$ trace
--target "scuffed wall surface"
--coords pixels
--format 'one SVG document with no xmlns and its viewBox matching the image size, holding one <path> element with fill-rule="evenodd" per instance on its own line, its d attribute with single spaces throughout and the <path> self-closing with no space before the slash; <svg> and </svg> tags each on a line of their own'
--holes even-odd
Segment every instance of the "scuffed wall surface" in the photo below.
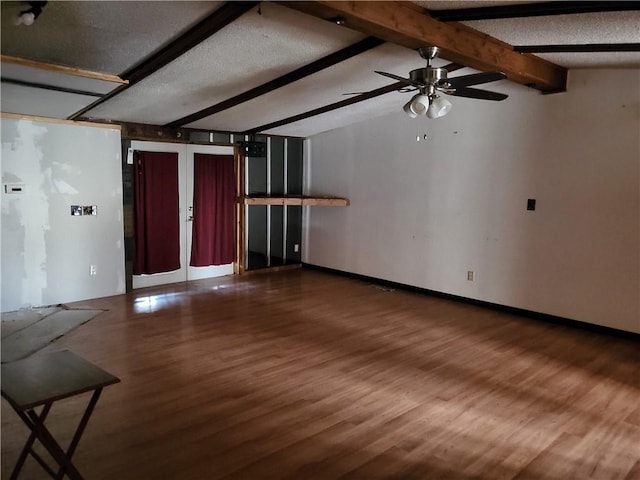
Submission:
<svg viewBox="0 0 640 480">
<path fill-rule="evenodd" d="M 2 176 L 1 277 L 2 287 L 1 308 L 3 312 L 29 307 L 76 301 L 124 293 L 125 287 L 122 210 L 122 189 L 120 135 L 119 130 L 2 118 Z M 71 205 L 97 205 L 98 215 L 74 216 L 70 215 Z M 25 184 L 24 194 L 8 194 L 4 192 L 4 184 Z M 90 275 L 90 265 L 95 265 L 96 275 Z"/>
<path fill-rule="evenodd" d="M 466 297 L 640 333 L 640 70 L 581 70 L 571 71 L 568 93 L 546 95 L 503 81 L 499 90 L 511 95 L 505 102 L 486 102 L 455 97 L 450 115 L 433 121 L 423 118 L 411 119 L 401 112 L 311 137 L 307 193 L 349 197 L 351 205 L 345 208 L 308 208 L 304 262 Z M 525 210 L 529 197 L 537 200 L 536 212 Z M 467 281 L 467 271 L 475 271 L 475 281 Z M 398 110 L 404 101 L 399 95 Z"/>
</svg>

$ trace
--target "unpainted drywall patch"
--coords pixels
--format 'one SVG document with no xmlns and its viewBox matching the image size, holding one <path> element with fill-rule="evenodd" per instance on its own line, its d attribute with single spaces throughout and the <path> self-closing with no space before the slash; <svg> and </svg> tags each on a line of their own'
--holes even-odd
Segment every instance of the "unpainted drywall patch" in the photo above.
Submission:
<svg viewBox="0 0 640 480">
<path fill-rule="evenodd" d="M 121 150 L 120 132 L 116 130 L 105 130 L 76 125 L 23 121 L 16 119 L 2 119 L 2 172 L 4 183 L 19 183 L 25 185 L 24 194 L 2 195 L 2 294 L 1 303 L 2 311 L 17 310 L 25 306 L 68 302 L 117 294 L 125 292 L 124 247 L 114 248 L 116 241 L 123 238 L 122 217 L 122 196 L 114 193 L 122 191 L 121 162 L 111 160 L 118 157 Z M 97 205 L 98 215 L 75 217 L 70 216 L 70 205 Z"/>
<path fill-rule="evenodd" d="M 64 180 L 52 178 L 52 189 L 53 193 L 63 194 L 68 195 L 75 195 L 79 194 L 78 190 L 77 190 L 72 186 Z"/>
<path fill-rule="evenodd" d="M 49 187 L 50 193 L 68 195 L 79 195 L 79 190 L 67 182 L 74 176 L 79 176 L 80 174 L 79 170 L 71 165 L 54 161 L 43 172 L 49 183 Z"/>
<path fill-rule="evenodd" d="M 52 167 L 61 171 L 62 172 L 69 174 L 70 173 L 74 173 L 78 174 L 80 173 L 77 168 L 70 164 L 54 161 L 52 163 Z"/>
<path fill-rule="evenodd" d="M 42 302 L 42 295 L 38 298 L 33 296 L 34 292 L 41 292 L 47 285 L 46 262 L 46 235 L 49 225 L 48 196 L 46 192 L 47 180 L 44 172 L 46 163 L 41 145 L 48 130 L 46 126 L 38 125 L 31 121 L 23 120 L 17 122 L 16 136 L 7 149 L 3 143 L 3 176 L 14 176 L 22 179 L 27 188 L 23 195 L 3 199 L 3 215 L 7 210 L 7 224 L 3 223 L 2 232 L 3 238 L 17 241 L 22 237 L 23 248 L 19 250 L 26 253 L 20 257 L 21 262 L 14 263 L 11 271 L 3 270 L 3 275 L 16 281 L 20 279 L 22 285 L 20 303 L 23 306 Z"/>
<path fill-rule="evenodd" d="M 15 281 L 15 279 L 23 279 L 26 275 L 24 260 L 24 254 L 25 234 L 24 227 L 21 222 L 21 216 L 17 209 L 16 202 L 7 202 L 3 201 L 1 222 L 2 228 L 2 269 L 11 272 L 13 278 L 3 275 L 1 289 L 2 301 L 11 301 L 23 298 L 23 286 L 21 281 Z"/>
</svg>

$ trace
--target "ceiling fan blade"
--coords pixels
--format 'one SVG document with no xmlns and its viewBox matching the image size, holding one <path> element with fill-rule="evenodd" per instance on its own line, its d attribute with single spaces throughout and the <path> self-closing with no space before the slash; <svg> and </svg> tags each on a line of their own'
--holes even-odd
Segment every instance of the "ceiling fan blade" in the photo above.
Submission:
<svg viewBox="0 0 640 480">
<path fill-rule="evenodd" d="M 448 71 L 449 73 L 460 69 L 465 68 L 465 65 L 460 64 L 456 63 L 450 63 L 440 68 L 442 68 Z"/>
<path fill-rule="evenodd" d="M 487 100 L 500 101 L 506 99 L 508 95 L 501 93 L 495 92 L 472 88 L 462 87 L 463 88 L 458 88 L 452 93 L 449 95 L 455 96 Z"/>
<path fill-rule="evenodd" d="M 424 85 L 420 83 L 414 82 L 410 79 L 401 77 L 387 72 L 380 71 L 376 71 L 374 72 L 378 74 L 398 81 L 403 82 L 407 85 L 412 85 L 418 87 L 424 87 Z"/>
<path fill-rule="evenodd" d="M 415 91 L 419 90 L 417 89 L 419 88 L 411 86 L 408 86 L 404 87 L 400 87 L 397 91 L 401 93 L 405 93 Z M 352 95 L 362 95 L 368 93 L 368 92 L 361 91 L 359 92 L 350 92 L 342 93 L 341 95 L 345 96 Z"/>
<path fill-rule="evenodd" d="M 479 84 L 492 82 L 506 78 L 506 74 L 499 72 L 485 72 L 473 74 L 452 78 L 447 79 L 445 82 L 449 84 L 455 88 L 466 87 Z"/>
</svg>

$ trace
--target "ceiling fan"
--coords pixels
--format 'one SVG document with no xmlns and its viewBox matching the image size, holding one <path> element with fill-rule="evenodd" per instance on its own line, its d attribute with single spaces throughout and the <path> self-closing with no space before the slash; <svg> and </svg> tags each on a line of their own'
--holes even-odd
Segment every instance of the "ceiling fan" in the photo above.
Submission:
<svg viewBox="0 0 640 480">
<path fill-rule="evenodd" d="M 439 93 L 456 96 L 487 100 L 500 101 L 506 99 L 509 95 L 469 87 L 473 85 L 492 82 L 506 78 L 506 74 L 499 72 L 486 72 L 466 75 L 453 78 L 447 78 L 448 72 L 446 68 L 431 67 L 431 62 L 438 54 L 438 47 L 431 46 L 420 48 L 417 53 L 428 62 L 426 67 L 412 70 L 409 74 L 409 78 L 404 78 L 387 72 L 377 71 L 374 72 L 401 82 L 405 85 L 398 90 L 402 92 L 419 91 L 411 100 L 404 105 L 403 109 L 410 117 L 415 118 L 420 115 L 425 115 L 429 118 L 438 118 L 446 115 L 452 109 L 452 104 L 446 99 L 440 96 Z"/>
</svg>

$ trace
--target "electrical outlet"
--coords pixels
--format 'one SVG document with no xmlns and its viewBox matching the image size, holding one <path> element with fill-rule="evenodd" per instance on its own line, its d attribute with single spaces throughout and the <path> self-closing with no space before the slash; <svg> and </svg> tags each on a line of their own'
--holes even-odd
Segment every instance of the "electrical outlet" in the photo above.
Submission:
<svg viewBox="0 0 640 480">
<path fill-rule="evenodd" d="M 97 273 L 97 266 L 95 265 L 91 265 L 90 268 L 90 274 L 91 276 L 95 276 Z"/>
<path fill-rule="evenodd" d="M 297 253 L 299 252 L 299 244 L 294 244 L 294 252 Z"/>
<path fill-rule="evenodd" d="M 472 271 L 468 271 L 467 274 L 467 280 L 470 281 L 474 281 L 474 272 Z"/>
</svg>

